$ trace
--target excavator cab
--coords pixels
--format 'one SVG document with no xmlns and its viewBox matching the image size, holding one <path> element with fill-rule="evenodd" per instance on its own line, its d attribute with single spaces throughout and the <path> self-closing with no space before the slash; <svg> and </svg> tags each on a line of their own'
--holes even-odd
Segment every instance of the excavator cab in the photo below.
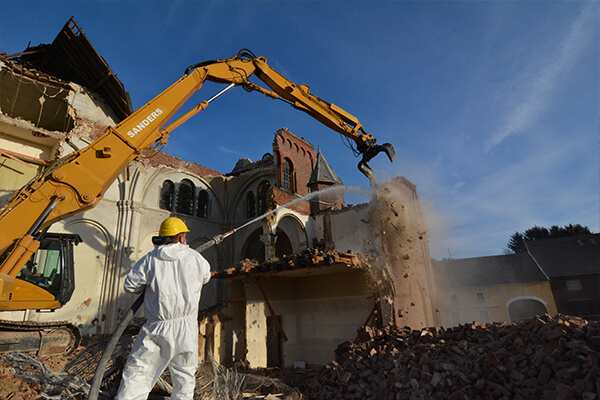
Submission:
<svg viewBox="0 0 600 400">
<path fill-rule="evenodd" d="M 75 286 L 74 275 L 73 246 L 79 244 L 82 240 L 79 235 L 69 234 L 46 233 L 40 242 L 40 246 L 23 267 L 16 277 L 15 281 L 16 287 L 8 307 L 2 309 L 16 310 L 33 309 L 54 309 L 68 302 L 73 294 Z M 40 296 L 41 292 L 45 295 Z"/>
</svg>

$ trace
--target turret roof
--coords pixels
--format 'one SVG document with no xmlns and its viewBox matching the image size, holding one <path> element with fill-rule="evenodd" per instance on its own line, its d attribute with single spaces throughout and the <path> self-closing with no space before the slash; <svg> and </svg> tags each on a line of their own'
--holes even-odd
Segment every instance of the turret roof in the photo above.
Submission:
<svg viewBox="0 0 600 400">
<path fill-rule="evenodd" d="M 319 146 L 317 155 L 316 162 L 308 182 L 309 185 L 317 183 L 338 184 L 342 184 L 341 180 L 334 171 L 321 152 Z"/>
</svg>

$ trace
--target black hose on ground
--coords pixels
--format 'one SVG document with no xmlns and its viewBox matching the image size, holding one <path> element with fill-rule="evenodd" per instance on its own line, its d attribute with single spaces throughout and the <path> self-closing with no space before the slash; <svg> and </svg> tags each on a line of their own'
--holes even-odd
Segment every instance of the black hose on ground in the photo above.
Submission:
<svg viewBox="0 0 600 400">
<path fill-rule="evenodd" d="M 88 400 L 97 400 L 101 383 L 104 377 L 104 373 L 119 340 L 125 330 L 133 318 L 136 312 L 143 303 L 144 293 L 142 293 L 136 300 L 117 327 L 106 347 L 96 369 L 94 377 L 91 384 Z"/>
<path fill-rule="evenodd" d="M 134 315 L 143 303 L 144 293 L 142 293 L 136 300 L 117 327 L 106 347 L 96 369 L 91 385 L 88 397 L 88 400 L 97 400 L 98 398 L 100 388 L 108 362 L 109 362 L 121 336 L 133 318 Z M 196 250 L 200 253 L 221 242 L 226 237 L 234 233 L 237 230 L 232 230 L 222 235 L 217 235 L 209 241 L 205 243 Z"/>
</svg>

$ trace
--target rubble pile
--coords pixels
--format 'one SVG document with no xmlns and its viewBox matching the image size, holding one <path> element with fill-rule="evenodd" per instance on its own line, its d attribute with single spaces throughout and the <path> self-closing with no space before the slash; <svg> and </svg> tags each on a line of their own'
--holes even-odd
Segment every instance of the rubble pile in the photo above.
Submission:
<svg viewBox="0 0 600 400">
<path fill-rule="evenodd" d="M 600 399 L 600 338 L 600 324 L 579 318 L 559 315 L 555 317 L 544 316 L 513 324 L 502 323 L 484 324 L 475 323 L 447 329 L 404 330 L 389 326 L 381 330 L 368 327 L 361 328 L 357 343 L 346 342 L 338 347 L 335 361 L 325 366 L 321 374 L 313 380 L 303 392 L 309 399 L 554 399 Z"/>
</svg>

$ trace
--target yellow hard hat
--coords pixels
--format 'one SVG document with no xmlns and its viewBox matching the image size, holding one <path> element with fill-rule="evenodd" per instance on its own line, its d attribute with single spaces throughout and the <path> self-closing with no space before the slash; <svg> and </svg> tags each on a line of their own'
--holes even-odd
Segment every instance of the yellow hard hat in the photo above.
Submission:
<svg viewBox="0 0 600 400">
<path fill-rule="evenodd" d="M 181 219 L 175 217 L 171 217 L 166 219 L 161 223 L 159 231 L 159 236 L 166 236 L 166 237 L 178 235 L 179 233 L 190 232 L 186 225 Z"/>
</svg>

